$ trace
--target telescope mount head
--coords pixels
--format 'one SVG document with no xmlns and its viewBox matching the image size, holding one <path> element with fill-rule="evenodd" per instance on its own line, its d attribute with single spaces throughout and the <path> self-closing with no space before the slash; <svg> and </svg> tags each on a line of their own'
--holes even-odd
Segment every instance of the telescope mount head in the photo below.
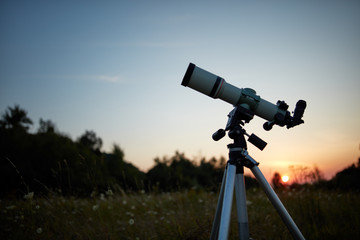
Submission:
<svg viewBox="0 0 360 240">
<path fill-rule="evenodd" d="M 267 144 L 267 143 L 258 137 L 254 134 L 248 135 L 243 127 L 245 123 L 249 123 L 252 119 L 254 115 L 253 111 L 250 110 L 244 107 L 239 105 L 234 108 L 228 115 L 228 121 L 225 129 L 220 129 L 213 134 L 212 137 L 214 141 L 217 141 L 224 137 L 227 130 L 229 138 L 234 139 L 234 144 L 238 144 L 241 148 L 247 149 L 247 146 L 244 135 L 248 136 L 248 141 L 254 145 L 261 150 L 263 150 Z"/>
</svg>

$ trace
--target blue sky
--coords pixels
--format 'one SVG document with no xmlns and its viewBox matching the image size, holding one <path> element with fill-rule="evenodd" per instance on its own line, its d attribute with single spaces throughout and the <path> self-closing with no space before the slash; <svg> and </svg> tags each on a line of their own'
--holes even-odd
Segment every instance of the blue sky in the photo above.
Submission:
<svg viewBox="0 0 360 240">
<path fill-rule="evenodd" d="M 253 132 L 268 142 L 268 147 L 262 152 L 249 145 L 250 154 L 258 161 L 265 175 L 269 176 L 276 171 L 289 174 L 288 165 L 317 166 L 330 178 L 336 171 L 357 161 L 359 156 L 360 114 L 360 1 L 224 1 L 183 1 L 179 2 L 159 1 L 52 1 L 5 1 L 0 2 L 0 112 L 4 112 L 7 107 L 16 104 L 27 110 L 34 123 L 33 131 L 37 130 L 39 118 L 49 119 L 55 122 L 59 130 L 75 139 L 88 130 L 93 130 L 104 140 L 103 150 L 110 151 L 113 143 L 117 143 L 124 150 L 126 159 L 141 169 L 146 170 L 152 166 L 154 157 L 172 156 L 177 149 L 191 158 L 227 156 L 226 144 L 232 142 L 227 138 L 215 143 L 210 137 L 213 132 L 225 126 L 228 112 L 233 108 L 228 103 L 210 98 L 180 84 L 189 62 L 224 78 L 230 83 L 240 88 L 251 87 L 263 98 L 275 104 L 278 100 L 286 100 L 292 111 L 298 99 L 305 99 L 309 104 L 304 116 L 305 124 L 289 130 L 277 127 L 266 133 L 262 128 L 263 120 L 255 117 L 246 128 L 249 133 Z"/>
</svg>

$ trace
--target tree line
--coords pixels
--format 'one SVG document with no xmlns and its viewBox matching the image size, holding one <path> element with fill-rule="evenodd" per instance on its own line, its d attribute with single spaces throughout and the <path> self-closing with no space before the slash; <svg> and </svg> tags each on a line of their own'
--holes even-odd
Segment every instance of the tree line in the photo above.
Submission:
<svg viewBox="0 0 360 240">
<path fill-rule="evenodd" d="M 114 143 L 111 153 L 101 152 L 102 141 L 94 131 L 88 130 L 75 140 L 58 131 L 55 124 L 50 120 L 39 119 L 39 127 L 35 133 L 28 133 L 33 121 L 27 116 L 27 112 L 18 105 L 7 108 L 0 121 L 0 197 L 11 196 L 19 197 L 29 192 L 38 192 L 42 193 L 57 192 L 66 195 L 89 196 L 91 192 L 103 192 L 109 189 L 124 191 L 175 191 L 192 188 L 216 191 L 221 183 L 226 162 L 225 158 L 207 160 L 204 158 L 197 162 L 188 159 L 184 153 L 177 152 L 171 157 L 155 158 L 153 167 L 145 173 L 132 164 L 126 161 L 123 150 Z M 359 183 L 360 159 L 358 164 L 340 172 L 330 181 L 325 181 L 319 177 L 316 181 L 332 188 L 346 186 L 345 189 L 360 189 Z M 258 186 L 257 181 L 250 177 L 246 177 L 246 188 Z M 283 187 L 274 174 L 273 187 Z"/>
<path fill-rule="evenodd" d="M 169 191 L 195 187 L 206 189 L 215 189 L 221 180 L 222 174 L 225 164 L 225 159 L 218 160 L 214 158 L 208 161 L 202 159 L 198 165 L 186 157 L 183 153 L 175 152 L 174 156 L 154 159 L 154 166 L 146 173 L 141 171 L 132 164 L 126 161 L 123 150 L 116 144 L 114 144 L 111 153 L 101 152 L 102 141 L 94 131 L 88 130 L 74 141 L 66 135 L 59 132 L 51 120 L 39 119 L 39 127 L 35 133 L 28 133 L 33 122 L 28 116 L 26 111 L 16 104 L 14 107 L 9 107 L 2 116 L 0 123 L 0 196 L 11 195 L 20 195 L 32 191 L 39 192 L 58 191 L 63 194 L 88 196 L 93 191 L 104 191 L 108 189 L 118 189 L 122 191 L 136 191 L 140 190 L 153 191 Z"/>
</svg>

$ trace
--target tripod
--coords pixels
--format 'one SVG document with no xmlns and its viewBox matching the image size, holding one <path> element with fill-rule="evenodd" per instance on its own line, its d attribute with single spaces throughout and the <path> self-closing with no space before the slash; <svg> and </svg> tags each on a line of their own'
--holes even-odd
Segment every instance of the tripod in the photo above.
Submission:
<svg viewBox="0 0 360 240">
<path fill-rule="evenodd" d="M 267 181 L 258 167 L 259 163 L 254 160 L 247 152 L 247 147 L 244 135 L 247 135 L 245 130 L 240 126 L 245 124 L 241 120 L 248 122 L 253 118 L 251 112 L 238 106 L 229 115 L 229 119 L 225 130 L 220 129 L 213 135 L 213 139 L 217 141 L 225 135 L 225 131 L 229 130 L 228 136 L 234 140 L 233 144 L 228 144 L 229 154 L 229 159 L 223 177 L 215 215 L 210 239 L 227 239 L 230 227 L 231 212 L 234 189 L 235 193 L 237 209 L 237 217 L 239 233 L 239 240 L 249 240 L 249 231 L 246 198 L 244 175 L 244 166 L 250 169 L 278 213 L 289 230 L 294 239 L 304 240 L 305 239 L 293 220 L 276 194 Z M 247 140 L 262 150 L 266 145 L 266 143 L 253 134 Z"/>
</svg>

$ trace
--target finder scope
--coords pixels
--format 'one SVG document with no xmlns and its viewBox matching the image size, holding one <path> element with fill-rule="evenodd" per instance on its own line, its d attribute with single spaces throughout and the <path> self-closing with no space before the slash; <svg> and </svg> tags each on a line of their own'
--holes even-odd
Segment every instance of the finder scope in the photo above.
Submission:
<svg viewBox="0 0 360 240">
<path fill-rule="evenodd" d="M 276 105 L 260 98 L 260 96 L 256 95 L 256 91 L 249 88 L 239 88 L 228 83 L 222 78 L 196 66 L 196 65 L 190 62 L 181 84 L 200 92 L 213 98 L 218 98 L 235 106 L 240 106 L 252 111 L 256 115 L 268 121 L 264 125 L 264 130 L 270 130 L 273 125 L 286 126 L 290 128 L 305 122 L 301 119 L 306 107 L 306 102 L 300 99 L 296 105 L 293 118 L 288 110 L 287 112 L 288 106 L 284 101 L 278 101 Z"/>
</svg>

